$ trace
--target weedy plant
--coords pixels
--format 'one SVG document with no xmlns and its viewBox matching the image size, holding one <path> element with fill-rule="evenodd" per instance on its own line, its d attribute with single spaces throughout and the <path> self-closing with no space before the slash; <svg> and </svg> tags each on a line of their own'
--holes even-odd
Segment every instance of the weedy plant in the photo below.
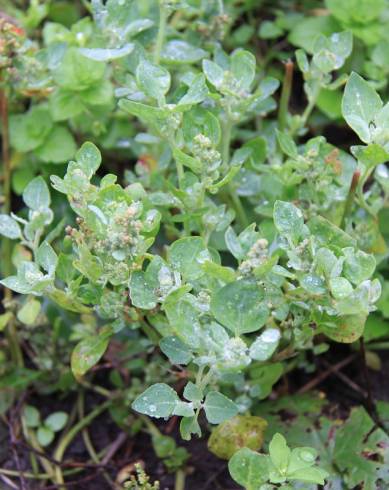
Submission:
<svg viewBox="0 0 389 490">
<path fill-rule="evenodd" d="M 209 450 L 228 461 L 232 479 L 249 490 L 308 488 L 353 488 L 363 480 L 349 480 L 335 459 L 328 461 L 313 439 L 291 448 L 274 427 L 264 436 L 267 418 L 261 418 L 261 407 L 279 380 L 297 368 L 313 371 L 312 359 L 326 352 L 332 342 L 354 345 L 358 341 L 384 339 L 389 330 L 381 317 L 388 318 L 387 295 L 387 217 L 389 176 L 385 162 L 389 160 L 388 105 L 382 102 L 384 72 L 368 61 L 362 72 L 365 77 L 378 73 L 375 85 L 348 68 L 356 64 L 353 35 L 366 51 L 386 24 L 378 18 L 386 2 L 362 1 L 370 16 L 354 17 L 354 8 L 327 1 L 327 15 L 293 19 L 291 11 L 270 9 L 275 20 L 261 22 L 258 33 L 269 53 L 266 58 L 251 40 L 258 10 L 253 2 L 97 0 L 82 2 L 86 15 L 73 23 L 55 22 L 54 4 L 32 2 L 26 14 L 14 8 L 9 11 L 25 25 L 21 30 L 14 19 L 1 18 L 0 58 L 2 110 L 4 212 L 0 216 L 0 233 L 4 236 L 2 264 L 5 312 L 0 316 L 0 328 L 7 334 L 0 367 L 8 393 L 1 401 L 2 413 L 11 408 L 17 395 L 31 385 L 40 394 L 78 390 L 79 421 L 59 441 L 53 457 L 60 463 L 69 444 L 81 430 L 93 462 L 100 462 L 84 428 L 107 408 L 114 422 L 134 436 L 142 425 L 151 434 L 154 450 L 169 471 L 176 473 L 176 490 L 183 490 L 188 453 L 149 419 L 180 418 L 180 436 L 187 441 L 212 429 Z M 41 451 L 67 423 L 67 413 L 57 411 L 43 420 L 34 406 L 25 405 L 22 418 L 27 440 Z M 362 143 L 351 147 L 321 136 L 324 118 L 336 119 L 337 110 Z M 270 41 L 287 33 L 297 52 L 284 51 L 285 75 L 270 62 L 278 56 Z M 290 111 L 295 63 L 303 80 L 306 106 Z M 83 390 L 87 389 L 108 399 L 104 404 L 85 416 Z M 109 387 L 96 384 L 93 379 L 103 357 L 110 363 Z M 140 471 L 124 488 L 158 488 Z M 389 483 L 388 473 L 373 468 L 367 489 Z M 48 479 L 61 486 L 66 479 L 60 468 L 43 465 Z M 245 31 L 235 23 L 241 15 L 249 19 Z M 33 35 L 39 24 L 42 28 L 40 40 Z M 267 453 L 259 453 L 266 436 Z M 386 461 L 389 455 L 383 450 L 378 457 Z M 377 63 L 377 45 L 371 55 Z M 79 8 L 66 3 L 72 13 Z"/>
</svg>

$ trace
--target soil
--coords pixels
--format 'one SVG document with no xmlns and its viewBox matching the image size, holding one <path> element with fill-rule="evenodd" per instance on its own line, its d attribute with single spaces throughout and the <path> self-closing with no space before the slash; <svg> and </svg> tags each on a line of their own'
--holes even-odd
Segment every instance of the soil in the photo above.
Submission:
<svg viewBox="0 0 389 490">
<path fill-rule="evenodd" d="M 133 437 L 128 436 L 124 438 L 121 431 L 106 413 L 94 420 L 88 430 L 93 444 L 97 452 L 119 439 L 123 439 L 119 448 L 104 468 L 114 481 L 119 471 L 137 462 L 142 462 L 152 481 L 159 480 L 161 490 L 174 490 L 174 474 L 169 474 L 155 455 L 149 436 L 142 432 Z M 205 439 L 195 439 L 185 444 L 178 435 L 178 424 L 162 422 L 158 425 L 162 433 L 169 431 L 169 435 L 175 437 L 179 445 L 186 447 L 190 454 L 187 470 L 185 490 L 234 490 L 240 488 L 231 479 L 228 473 L 227 464 L 210 453 L 207 449 Z M 339 378 L 338 371 L 326 377 L 314 388 L 323 392 L 330 402 L 338 407 L 338 412 L 347 416 L 351 407 L 363 404 L 369 409 L 362 392 L 366 390 L 360 355 L 356 353 L 354 360 L 340 371 L 351 381 L 351 385 Z M 350 347 L 342 345 L 335 345 L 329 351 L 315 360 L 317 367 L 316 371 L 311 374 L 296 369 L 287 380 L 283 380 L 275 389 L 276 394 L 285 394 L 285 383 L 288 387 L 289 393 L 295 393 L 309 382 L 321 376 L 333 365 L 350 356 Z M 19 469 L 30 471 L 29 459 L 30 455 L 28 449 L 19 438 L 11 446 L 10 435 L 4 425 L 0 425 L 0 464 L 2 468 L 17 469 L 16 455 L 19 460 Z M 107 482 L 102 473 L 102 469 L 92 465 L 67 482 L 66 488 L 81 490 L 109 490 L 113 487 Z M 382 367 L 380 371 L 369 370 L 369 378 L 374 399 L 389 400 L 389 391 L 384 388 L 388 386 L 389 360 L 388 352 L 380 352 Z M 90 457 L 85 448 L 81 434 L 74 439 L 66 454 L 65 461 L 68 467 L 86 464 Z M 63 400 L 40 397 L 40 407 L 44 407 L 49 412 L 62 409 L 69 411 L 69 407 L 76 401 L 71 396 Z M 47 483 L 43 485 L 28 479 L 23 485 L 14 478 L 17 490 L 48 490 L 58 488 Z M 87 410 L 103 402 L 99 395 L 89 394 L 86 400 Z M 12 487 L 0 481 L 0 489 L 7 489 Z"/>
</svg>

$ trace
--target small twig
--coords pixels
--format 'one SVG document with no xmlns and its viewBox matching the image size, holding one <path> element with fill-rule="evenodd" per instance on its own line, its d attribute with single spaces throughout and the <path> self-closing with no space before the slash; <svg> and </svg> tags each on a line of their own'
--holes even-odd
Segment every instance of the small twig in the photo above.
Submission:
<svg viewBox="0 0 389 490">
<path fill-rule="evenodd" d="M 323 381 L 329 376 L 335 372 L 343 368 L 350 363 L 356 358 L 357 354 L 354 353 L 349 356 L 336 364 L 330 367 L 325 371 L 321 373 L 315 378 L 311 380 L 300 388 L 297 392 L 298 394 L 302 394 L 313 389 Z"/>
<path fill-rule="evenodd" d="M 367 392 L 364 390 L 357 384 L 353 381 L 346 375 L 342 372 L 338 370 L 338 371 L 333 372 L 333 374 L 343 381 L 346 385 L 350 386 L 352 389 L 360 394 L 365 398 L 367 397 Z M 331 364 L 324 360 L 322 361 L 325 366 L 329 368 L 331 367 Z"/>
<path fill-rule="evenodd" d="M 118 437 L 112 443 L 109 447 L 106 454 L 102 460 L 101 459 L 101 464 L 103 465 L 107 465 L 108 463 L 119 449 L 124 443 L 128 438 L 128 435 L 123 432 L 118 435 Z"/>
<path fill-rule="evenodd" d="M 387 430 L 384 423 L 382 421 L 377 410 L 372 393 L 370 378 L 367 365 L 364 338 L 360 337 L 359 341 L 360 347 L 360 353 L 362 364 L 366 390 L 367 394 L 366 399 L 366 406 L 369 414 L 376 424 L 376 425 L 382 429 L 387 433 Z"/>
<path fill-rule="evenodd" d="M 12 480 L 5 476 L 0 474 L 0 479 L 5 482 L 5 484 L 9 486 L 10 488 L 18 490 L 20 489 L 12 482 Z"/>
<path fill-rule="evenodd" d="M 207 490 L 214 481 L 226 470 L 227 466 L 228 465 L 223 465 L 217 472 L 212 475 L 211 476 L 205 483 L 202 489 L 203 490 Z"/>
</svg>

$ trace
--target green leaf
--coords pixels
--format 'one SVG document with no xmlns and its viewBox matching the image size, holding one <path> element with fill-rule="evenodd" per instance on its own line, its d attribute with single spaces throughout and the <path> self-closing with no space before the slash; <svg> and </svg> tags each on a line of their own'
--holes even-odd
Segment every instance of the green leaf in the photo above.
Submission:
<svg viewBox="0 0 389 490">
<path fill-rule="evenodd" d="M 183 396 L 188 400 L 194 402 L 200 402 L 204 399 L 204 395 L 201 389 L 192 382 L 190 380 L 186 385 L 183 392 Z"/>
<path fill-rule="evenodd" d="M 49 104 L 51 116 L 52 116 L 54 121 L 64 121 L 71 118 L 75 117 L 84 111 L 85 107 L 83 103 L 81 98 L 75 95 L 73 91 L 71 91 L 64 89 L 59 88 L 51 94 L 49 100 Z"/>
<path fill-rule="evenodd" d="M 186 154 L 178 148 L 174 148 L 173 151 L 173 155 L 176 161 L 180 164 L 190 169 L 195 173 L 200 173 L 203 171 L 204 165 L 199 159 L 193 157 Z"/>
<path fill-rule="evenodd" d="M 105 64 L 85 57 L 78 49 L 78 48 L 72 47 L 68 48 L 59 65 L 53 72 L 53 77 L 58 86 L 77 92 L 90 88 L 93 85 L 101 81 L 105 72 Z"/>
<path fill-rule="evenodd" d="M 200 48 L 194 46 L 184 41 L 180 40 L 171 40 L 166 43 L 163 48 L 161 55 L 161 60 L 166 63 L 171 64 L 190 64 L 195 63 L 199 61 L 209 55 L 206 51 Z"/>
<path fill-rule="evenodd" d="M 345 343 L 351 343 L 356 341 L 363 335 L 366 319 L 366 315 L 362 314 L 363 315 L 348 315 L 337 317 L 318 318 L 318 323 L 320 330 L 328 337 L 336 342 Z"/>
<path fill-rule="evenodd" d="M 270 458 L 272 462 L 275 467 L 281 474 L 285 474 L 288 467 L 291 454 L 291 451 L 287 445 L 285 438 L 280 434 L 276 433 L 273 437 L 269 445 L 269 452 Z"/>
<path fill-rule="evenodd" d="M 61 163 L 69 160 L 74 157 L 76 150 L 76 143 L 70 131 L 65 127 L 59 126 L 55 126 L 49 134 L 44 142 L 40 147 L 36 149 L 36 155 L 43 161 L 49 163 Z"/>
<path fill-rule="evenodd" d="M 214 391 L 210 391 L 206 396 L 204 403 L 204 408 L 207 419 L 210 423 L 214 424 L 218 424 L 234 416 L 238 413 L 238 406 L 231 400 L 222 394 L 218 392 Z"/>
<path fill-rule="evenodd" d="M 58 411 L 51 414 L 44 420 L 44 425 L 52 431 L 57 432 L 63 429 L 65 426 L 68 420 L 68 415 L 67 413 L 62 411 Z"/>
<path fill-rule="evenodd" d="M 314 47 L 313 63 L 325 74 L 338 69 L 344 64 L 346 58 L 351 54 L 353 41 L 351 32 L 345 31 L 346 32 L 333 33 L 329 38 L 321 35 L 317 38 Z"/>
<path fill-rule="evenodd" d="M 58 262 L 58 258 L 54 250 L 48 242 L 44 241 L 39 247 L 36 253 L 36 261 L 44 270 L 50 274 L 54 274 Z"/>
<path fill-rule="evenodd" d="M 49 190 L 47 184 L 41 176 L 38 176 L 31 181 L 26 187 L 23 192 L 23 200 L 28 207 L 33 210 L 36 211 L 49 207 L 51 200 Z"/>
<path fill-rule="evenodd" d="M 90 313 L 91 309 L 84 305 L 77 299 L 72 297 L 70 293 L 59 289 L 54 288 L 50 290 L 47 294 L 50 299 L 66 310 L 71 311 L 77 313 Z"/>
<path fill-rule="evenodd" d="M 360 250 L 356 251 L 352 247 L 343 248 L 343 252 L 345 256 L 345 260 L 343 270 L 345 277 L 354 284 L 357 285 L 371 277 L 375 271 L 376 263 L 375 257 L 371 254 L 368 254 Z"/>
<path fill-rule="evenodd" d="M 295 159 L 298 158 L 298 150 L 296 145 L 292 137 L 286 133 L 276 130 L 277 139 L 281 149 L 285 154 L 291 158 Z"/>
<path fill-rule="evenodd" d="M 261 361 L 265 361 L 271 358 L 271 357 L 277 348 L 281 337 L 280 331 L 276 328 L 268 328 L 261 333 L 261 334 L 253 343 L 250 347 L 250 357 L 255 360 Z"/>
<path fill-rule="evenodd" d="M 239 90 L 248 91 L 253 83 L 255 77 L 255 73 L 256 61 L 255 56 L 251 52 L 239 49 L 232 53 L 230 60 L 230 69 L 234 77 L 236 82 L 236 86 Z"/>
<path fill-rule="evenodd" d="M 147 95 L 159 101 L 163 100 L 164 96 L 169 91 L 171 80 L 170 73 L 164 68 L 145 59 L 140 61 L 136 71 L 137 83 L 141 90 Z"/>
<path fill-rule="evenodd" d="M 320 468 L 314 467 L 309 467 L 311 468 L 306 468 L 298 470 L 288 475 L 288 480 L 296 480 L 315 484 L 324 485 L 325 479 L 329 476 L 328 472 Z"/>
<path fill-rule="evenodd" d="M 22 307 L 17 313 L 17 317 L 20 322 L 30 326 L 34 324 L 40 312 L 41 306 L 40 302 L 38 300 L 31 298 L 26 301 L 26 302 Z"/>
<path fill-rule="evenodd" d="M 195 106 L 184 113 L 183 122 L 183 134 L 185 142 L 190 146 L 193 142 L 193 140 L 199 133 L 207 136 L 215 147 L 219 144 L 221 137 L 221 127 L 218 118 L 211 112 L 199 106 Z"/>
<path fill-rule="evenodd" d="M 5 214 L 0 214 L 0 234 L 8 238 L 12 239 L 16 239 L 21 237 L 21 230 L 19 225 L 18 222 L 9 216 Z"/>
<path fill-rule="evenodd" d="M 228 460 L 239 450 L 244 447 L 254 450 L 259 450 L 262 446 L 264 439 L 264 433 L 268 423 L 260 417 L 247 415 L 246 416 L 238 415 L 223 422 L 218 427 L 214 428 L 208 441 L 208 449 L 219 458 Z"/>
<path fill-rule="evenodd" d="M 321 295 L 325 294 L 327 290 L 326 285 L 323 279 L 319 276 L 315 274 L 305 274 L 300 278 L 300 283 L 304 290 L 313 295 Z"/>
<path fill-rule="evenodd" d="M 38 428 L 37 433 L 37 439 L 39 443 L 42 447 L 45 447 L 51 444 L 54 439 L 54 432 L 49 428 L 45 426 L 42 426 Z"/>
<path fill-rule="evenodd" d="M 342 114 L 348 124 L 358 135 L 363 142 L 368 143 L 372 140 L 369 126 L 383 105 L 381 98 L 373 88 L 360 76 L 353 71 L 346 85 L 342 102 Z"/>
<path fill-rule="evenodd" d="M 108 347 L 110 335 L 106 334 L 100 334 L 85 338 L 78 343 L 74 349 L 71 356 L 71 368 L 74 375 L 77 379 L 81 377 L 94 366 L 96 365 L 103 355 Z"/>
<path fill-rule="evenodd" d="M 261 485 L 267 482 L 269 478 L 269 466 L 268 457 L 258 453 L 248 448 L 242 448 L 233 455 L 229 462 L 228 467 L 232 478 L 239 484 L 248 490 L 254 490 L 259 489 Z"/>
<path fill-rule="evenodd" d="M 173 415 L 175 415 L 183 417 L 193 417 L 195 414 L 194 409 L 191 403 L 185 402 L 180 400 L 176 402 L 173 412 Z"/>
<path fill-rule="evenodd" d="M 218 89 L 221 88 L 224 81 L 225 73 L 222 67 L 216 63 L 212 61 L 208 60 L 204 60 L 202 65 L 204 73 L 208 81 Z"/>
<path fill-rule="evenodd" d="M 228 249 L 235 258 L 239 260 L 243 259 L 245 255 L 245 252 L 242 247 L 233 227 L 229 226 L 227 229 L 224 236 L 226 244 Z"/>
<path fill-rule="evenodd" d="M 307 225 L 311 233 L 315 236 L 315 240 L 321 245 L 327 247 L 338 247 L 336 248 L 352 247 L 356 247 L 356 240 L 348 234 L 328 220 L 318 215 L 310 219 L 307 223 Z"/>
<path fill-rule="evenodd" d="M 87 177 L 90 178 L 95 174 L 99 167 L 102 161 L 101 154 L 98 148 L 91 142 L 85 142 L 77 152 L 75 156 L 77 162 Z"/>
<path fill-rule="evenodd" d="M 25 405 L 23 411 L 23 419 L 27 427 L 32 428 L 38 427 L 40 424 L 40 416 L 39 412 L 34 406 L 30 405 Z"/>
<path fill-rule="evenodd" d="M 187 237 L 175 241 L 170 247 L 168 251 L 168 260 L 174 269 L 178 270 L 186 280 L 195 280 L 201 277 L 205 273 L 201 267 L 201 264 L 208 260 L 212 260 L 209 252 L 205 245 L 204 240 L 200 237 Z"/>
<path fill-rule="evenodd" d="M 183 365 L 187 365 L 192 359 L 192 354 L 188 346 L 183 343 L 178 337 L 173 336 L 169 336 L 162 339 L 159 345 L 161 350 L 169 359 L 172 364 Z"/>
<path fill-rule="evenodd" d="M 198 436 L 200 438 L 202 434 L 201 429 L 196 416 L 192 417 L 185 417 L 181 419 L 180 426 L 180 433 L 182 438 L 187 441 L 191 440 L 191 435 L 194 434 Z"/>
<path fill-rule="evenodd" d="M 340 21 L 349 24 L 354 25 L 359 23 L 362 24 L 367 24 L 378 18 L 380 14 L 386 6 L 385 0 L 342 0 L 342 2 L 338 2 L 337 0 L 325 0 L 325 4 L 333 16 Z"/>
<path fill-rule="evenodd" d="M 287 472 L 288 478 L 297 471 L 308 468 L 314 465 L 316 459 L 318 455 L 317 451 L 313 448 L 307 447 L 299 447 L 292 450 Z"/>
<path fill-rule="evenodd" d="M 178 105 L 187 105 L 198 104 L 202 102 L 207 96 L 209 91 L 207 86 L 205 82 L 205 78 L 203 74 L 199 73 L 193 79 L 186 94 L 182 97 L 178 103 Z"/>
<path fill-rule="evenodd" d="M 146 310 L 155 308 L 157 304 L 157 298 L 154 292 L 154 290 L 146 279 L 144 271 L 134 271 L 131 275 L 129 285 L 130 293 L 130 297 L 133 305 L 138 308 L 146 309 Z"/>
<path fill-rule="evenodd" d="M 151 386 L 138 397 L 132 404 L 133 409 L 138 412 L 156 418 L 163 418 L 168 417 L 172 414 L 177 402 L 179 399 L 176 392 L 169 386 L 163 383 L 158 383 Z"/>
<path fill-rule="evenodd" d="M 295 206 L 291 203 L 282 201 L 276 201 L 274 205 L 274 209 L 273 213 L 274 219 L 274 223 L 277 229 L 280 234 L 292 237 L 298 239 L 302 235 L 304 224 L 304 220 L 303 215 L 300 209 Z"/>
<path fill-rule="evenodd" d="M 389 480 L 388 471 L 389 443 L 389 438 L 386 432 L 377 426 L 368 414 L 363 407 L 357 407 L 352 409 L 350 416 L 341 426 L 336 432 L 333 458 L 342 475 L 344 474 L 350 488 L 357 488 L 374 489 L 379 487 L 383 482 L 383 488 L 387 487 Z"/>
<path fill-rule="evenodd" d="M 41 105 L 37 106 L 33 106 L 28 112 L 21 115 L 10 116 L 10 140 L 11 146 L 20 152 L 28 152 L 33 150 L 40 146 L 44 142 L 52 127 L 52 121 L 48 109 L 46 105 Z"/>
<path fill-rule="evenodd" d="M 140 119 L 147 124 L 152 128 L 159 132 L 161 131 L 161 127 L 164 127 L 171 113 L 168 109 L 150 106 L 129 100 L 121 99 L 118 104 L 121 109 Z"/>
<path fill-rule="evenodd" d="M 217 320 L 232 331 L 236 335 L 257 331 L 264 325 L 270 312 L 264 302 L 264 293 L 262 288 L 255 283 L 242 280 L 239 280 L 228 284 L 216 292 L 211 299 L 211 310 Z"/>
<path fill-rule="evenodd" d="M 134 43 L 128 43 L 119 48 L 80 48 L 79 51 L 83 56 L 92 60 L 103 62 L 105 62 L 118 59 L 128 55 L 133 51 L 134 47 Z"/>
</svg>

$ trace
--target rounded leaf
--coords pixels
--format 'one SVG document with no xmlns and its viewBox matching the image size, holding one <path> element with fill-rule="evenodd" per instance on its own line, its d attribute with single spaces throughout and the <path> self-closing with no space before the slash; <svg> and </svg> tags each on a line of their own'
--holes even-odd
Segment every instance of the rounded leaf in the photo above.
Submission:
<svg viewBox="0 0 389 490">
<path fill-rule="evenodd" d="M 67 413 L 62 411 L 58 411 L 51 414 L 45 419 L 44 424 L 45 426 L 54 432 L 58 432 L 64 428 L 68 420 L 68 415 Z"/>
<path fill-rule="evenodd" d="M 258 453 L 248 448 L 243 448 L 234 454 L 230 460 L 228 466 L 231 477 L 239 484 L 248 489 L 256 489 L 268 481 L 269 475 L 269 466 L 268 457 Z"/>
<path fill-rule="evenodd" d="M 158 383 L 151 386 L 145 391 L 132 403 L 132 407 L 135 411 L 156 418 L 162 418 L 169 417 L 173 412 L 179 399 L 176 392 L 169 386 L 163 383 Z"/>
<path fill-rule="evenodd" d="M 240 280 L 228 284 L 216 292 L 211 299 L 211 310 L 217 320 L 237 335 L 257 331 L 264 325 L 268 317 L 269 313 L 267 306 L 263 303 L 264 297 L 264 292 L 256 283 Z"/>
</svg>

